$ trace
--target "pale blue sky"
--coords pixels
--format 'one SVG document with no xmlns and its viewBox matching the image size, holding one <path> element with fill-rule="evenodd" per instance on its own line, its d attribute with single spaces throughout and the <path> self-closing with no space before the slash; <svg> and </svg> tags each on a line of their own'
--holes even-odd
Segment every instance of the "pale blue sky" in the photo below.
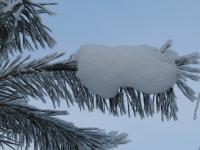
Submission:
<svg viewBox="0 0 200 150">
<path fill-rule="evenodd" d="M 157 0 L 86 0 L 60 0 L 57 6 L 51 7 L 53 11 L 57 13 L 57 15 L 53 17 L 45 17 L 45 22 L 53 31 L 53 33 L 58 43 L 53 50 L 38 51 L 34 54 L 35 56 L 44 55 L 55 51 L 62 52 L 66 52 L 66 57 L 74 52 L 79 48 L 81 44 L 92 43 L 115 45 L 125 45 L 148 44 L 154 46 L 159 47 L 169 39 L 173 39 L 173 48 L 181 55 L 200 50 L 200 0 L 169 0 L 165 1 Z M 108 115 L 104 115 L 98 111 L 93 113 L 81 112 L 76 108 L 69 109 L 63 104 L 62 109 L 69 110 L 71 115 L 63 118 L 67 121 L 70 121 L 81 127 L 98 127 L 107 130 L 105 131 L 117 130 L 121 132 L 129 133 L 129 138 L 133 141 L 126 145 L 120 146 L 117 150 L 192 150 L 197 150 L 200 145 L 200 110 L 199 113 L 199 119 L 195 121 L 192 121 L 195 104 L 186 99 L 183 94 L 176 90 L 178 106 L 179 106 L 178 121 L 169 121 L 162 122 L 160 116 L 156 114 L 153 118 L 149 118 L 142 120 L 133 117 L 129 118 L 125 116 L 119 117 L 113 117 Z M 197 92 L 200 91 L 199 83 L 191 83 Z"/>
</svg>

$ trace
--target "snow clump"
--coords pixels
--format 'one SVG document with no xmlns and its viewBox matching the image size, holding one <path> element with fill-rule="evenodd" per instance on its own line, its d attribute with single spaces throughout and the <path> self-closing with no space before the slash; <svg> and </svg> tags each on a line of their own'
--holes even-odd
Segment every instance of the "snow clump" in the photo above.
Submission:
<svg viewBox="0 0 200 150">
<path fill-rule="evenodd" d="M 120 87 L 133 87 L 135 90 L 146 93 L 146 94 L 161 93 L 167 90 L 172 87 L 176 83 L 177 77 L 177 67 L 175 63 L 175 59 L 177 58 L 177 54 L 172 50 L 168 49 L 163 53 L 157 48 L 146 45 L 128 46 L 114 46 L 114 47 L 103 45 L 88 44 L 81 46 L 77 53 L 74 55 L 74 59 L 78 62 L 78 70 L 77 74 L 80 79 L 81 83 L 94 93 L 105 98 L 112 98 L 117 94 Z"/>
</svg>

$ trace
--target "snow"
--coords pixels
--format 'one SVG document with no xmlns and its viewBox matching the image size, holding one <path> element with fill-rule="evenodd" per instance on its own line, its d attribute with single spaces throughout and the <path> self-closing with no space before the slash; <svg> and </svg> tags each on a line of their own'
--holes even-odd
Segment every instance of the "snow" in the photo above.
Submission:
<svg viewBox="0 0 200 150">
<path fill-rule="evenodd" d="M 120 87 L 132 87 L 137 90 L 148 94 L 155 93 L 160 93 L 168 89 L 174 85 L 176 81 L 177 77 L 177 67 L 175 61 L 177 54 L 172 50 L 168 50 L 163 53 L 161 53 L 160 49 L 146 45 L 128 46 L 117 46 L 113 47 L 104 45 L 89 44 L 81 46 L 77 53 L 73 57 L 78 63 L 78 70 L 77 74 L 80 79 L 81 83 L 87 87 L 88 89 L 96 94 L 105 98 L 110 98 L 114 97 L 117 93 Z"/>
</svg>

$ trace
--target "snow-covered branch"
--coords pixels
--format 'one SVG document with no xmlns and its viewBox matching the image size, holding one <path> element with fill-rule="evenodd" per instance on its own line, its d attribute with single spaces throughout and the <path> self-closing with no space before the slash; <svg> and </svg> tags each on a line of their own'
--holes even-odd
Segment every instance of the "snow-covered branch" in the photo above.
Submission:
<svg viewBox="0 0 200 150">
<path fill-rule="evenodd" d="M 196 99 L 195 91 L 186 84 L 186 78 L 191 79 L 195 81 L 199 80 L 200 69 L 190 65 L 197 64 L 200 56 L 196 53 L 178 57 L 176 53 L 170 50 L 169 50 L 161 54 L 159 49 L 155 50 L 155 48 L 146 46 L 137 46 L 137 50 L 141 52 L 136 54 L 136 51 L 132 50 L 133 47 L 127 47 L 128 51 L 123 47 L 117 47 L 118 50 L 112 47 L 107 47 L 102 50 L 102 46 L 96 47 L 93 45 L 91 50 L 86 45 L 85 50 L 80 49 L 70 60 L 53 63 L 51 62 L 63 55 L 54 54 L 38 60 L 28 61 L 29 59 L 23 59 L 19 57 L 12 62 L 7 61 L 2 66 L 2 71 L 0 74 L 0 88 L 1 86 L 0 96 L 6 100 L 16 98 L 28 100 L 29 97 L 38 98 L 44 101 L 44 96 L 48 95 L 51 99 L 54 105 L 59 104 L 61 99 L 64 98 L 68 105 L 77 104 L 82 109 L 88 108 L 91 111 L 98 109 L 105 113 L 107 111 L 114 115 L 122 115 L 126 114 L 131 115 L 131 110 L 135 115 L 139 114 L 142 118 L 154 114 L 156 107 L 161 113 L 163 118 L 165 117 L 169 120 L 172 116 L 175 120 L 177 118 L 176 113 L 178 110 L 176 104 L 176 97 L 173 88 L 175 84 L 176 84 L 186 97 L 193 101 Z M 145 48 L 147 48 L 144 53 L 141 51 Z M 97 52 L 95 48 L 99 49 Z M 111 48 L 111 52 L 108 51 Z"/>
</svg>

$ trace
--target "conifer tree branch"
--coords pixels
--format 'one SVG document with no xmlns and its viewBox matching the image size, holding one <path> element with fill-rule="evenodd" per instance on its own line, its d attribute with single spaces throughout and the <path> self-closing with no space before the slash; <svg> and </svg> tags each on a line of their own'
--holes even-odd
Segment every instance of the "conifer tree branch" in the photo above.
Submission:
<svg viewBox="0 0 200 150">
<path fill-rule="evenodd" d="M 6 101 L 12 101 L 12 99 L 20 98 L 26 101 L 31 97 L 45 101 L 44 97 L 49 96 L 55 107 L 61 103 L 61 99 L 65 99 L 68 106 L 77 104 L 82 111 L 87 108 L 90 112 L 97 108 L 104 113 L 108 111 L 109 113 L 117 116 L 126 114 L 131 115 L 131 111 L 135 115 L 139 114 L 142 118 L 146 116 L 151 116 L 155 113 L 155 109 L 161 113 L 162 119 L 166 118 L 168 119 L 172 118 L 177 119 L 176 113 L 178 110 L 176 103 L 176 97 L 173 88 L 168 89 L 162 93 L 148 94 L 138 91 L 132 87 L 122 87 L 114 98 L 106 99 L 93 93 L 83 85 L 77 75 L 77 63 L 70 60 L 53 63 L 55 59 L 59 58 L 64 54 L 54 54 L 43 58 L 31 61 L 28 59 L 23 59 L 20 57 L 11 62 L 8 61 L 2 64 L 2 72 L 0 72 L 0 82 L 0 97 Z M 196 81 L 200 78 L 198 74 L 200 70 L 189 65 L 198 63 L 199 57 L 196 53 L 176 58 L 176 63 L 178 68 L 177 81 L 176 83 L 185 96 L 192 101 L 196 99 L 194 90 L 186 84 L 186 78 L 191 79 Z"/>
<path fill-rule="evenodd" d="M 18 52 L 22 53 L 25 49 L 34 50 L 39 48 L 39 45 L 43 47 L 43 49 L 46 45 L 51 48 L 55 45 L 55 41 L 50 35 L 51 30 L 46 26 L 42 23 L 41 14 L 45 14 L 52 15 L 54 14 L 45 7 L 48 3 L 35 3 L 29 0 L 4 0 L 0 1 L 0 34 L 0 60 L 3 61 L 4 59 L 8 59 L 9 54 L 15 54 L 13 53 Z M 54 3 L 49 3 L 49 5 L 51 5 Z"/>
<path fill-rule="evenodd" d="M 52 100 L 54 105 L 59 104 L 61 98 L 65 98 L 68 104 L 74 102 L 70 88 L 66 83 L 77 82 L 77 79 L 74 73 L 77 71 L 76 62 L 65 62 L 50 64 L 54 59 L 59 58 L 63 54 L 57 54 L 33 61 L 28 61 L 30 57 L 24 59 L 20 56 L 13 61 L 9 61 L 9 55 L 18 52 L 22 53 L 26 49 L 32 50 L 47 46 L 51 48 L 55 45 L 55 40 L 48 34 L 52 31 L 42 23 L 41 14 L 53 15 L 53 13 L 44 7 L 55 3 L 35 3 L 29 0 L 0 0 L 0 72 L 0 132 L 3 136 L 0 136 L 0 146 L 6 146 L 14 149 L 24 145 L 26 149 L 30 148 L 30 144 L 33 143 L 35 150 L 53 150 L 57 149 L 76 150 L 104 150 L 111 149 L 117 146 L 117 145 L 127 143 L 126 136 L 125 134 L 118 134 L 114 132 L 107 134 L 103 131 L 95 128 L 79 128 L 70 123 L 54 118 L 54 116 L 66 114 L 66 112 L 49 110 L 40 110 L 27 105 L 20 102 L 26 102 L 31 98 L 29 97 L 45 100 L 44 98 L 47 94 Z M 81 84 L 77 86 L 82 86 Z"/>
<path fill-rule="evenodd" d="M 65 114 L 65 112 L 46 110 L 40 110 L 36 108 L 30 106 L 14 103 L 0 103 L 0 128 L 3 129 L 5 137 L 7 137 L 14 141 L 19 141 L 15 144 L 20 144 L 20 146 L 26 146 L 26 148 L 30 148 L 30 144 L 33 143 L 34 145 L 34 149 L 47 150 L 63 149 L 68 150 L 86 150 L 90 149 L 101 150 L 107 150 L 116 147 L 117 145 L 127 143 L 126 134 L 118 134 L 114 131 L 106 135 L 104 131 L 94 128 L 80 128 L 76 127 L 72 124 L 53 117 L 52 116 Z M 4 138 L 1 142 L 5 144 Z M 12 145 L 12 142 L 8 143 Z"/>
</svg>

